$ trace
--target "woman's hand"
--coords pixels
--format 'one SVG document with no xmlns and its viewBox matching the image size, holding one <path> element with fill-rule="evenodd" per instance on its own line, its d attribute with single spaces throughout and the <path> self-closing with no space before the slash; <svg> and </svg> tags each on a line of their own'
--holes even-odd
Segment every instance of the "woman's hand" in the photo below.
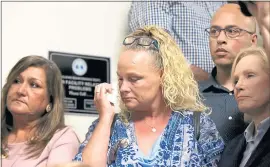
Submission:
<svg viewBox="0 0 270 167">
<path fill-rule="evenodd" d="M 99 118 L 102 122 L 102 120 L 108 121 L 112 121 L 115 113 L 115 106 L 111 103 L 109 101 L 106 96 L 106 93 L 112 93 L 113 89 L 111 84 L 105 83 L 104 83 L 97 85 L 95 88 L 94 103 L 96 107 L 98 112 L 99 112 Z"/>
<path fill-rule="evenodd" d="M 111 84 L 105 83 L 103 83 L 98 85 L 95 88 L 94 103 L 99 113 L 99 118 L 97 122 L 96 120 L 94 125 L 90 127 L 89 131 L 87 134 L 86 140 L 85 140 L 82 145 L 82 149 L 80 146 L 80 150 L 82 154 L 79 153 L 78 157 L 76 156 L 79 160 L 81 160 L 86 164 L 87 164 L 91 167 L 103 167 L 107 166 L 107 155 L 110 138 L 112 128 L 111 130 L 115 112 L 115 107 L 109 101 L 106 96 L 106 93 L 112 93 L 113 89 Z"/>
</svg>

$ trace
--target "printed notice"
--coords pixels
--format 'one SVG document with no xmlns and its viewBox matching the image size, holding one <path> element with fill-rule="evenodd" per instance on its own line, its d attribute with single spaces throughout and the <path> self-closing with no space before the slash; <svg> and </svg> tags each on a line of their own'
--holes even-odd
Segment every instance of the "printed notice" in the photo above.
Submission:
<svg viewBox="0 0 270 167">
<path fill-rule="evenodd" d="M 65 105 L 66 112 L 94 113 L 97 113 L 93 100 L 94 98 L 94 89 L 96 85 L 105 82 L 110 83 L 110 58 L 93 56 L 91 55 L 85 55 L 66 53 L 50 51 L 49 54 L 49 59 L 55 62 L 61 71 L 62 73 L 62 82 L 64 86 L 65 93 L 65 97 L 64 101 Z"/>
</svg>

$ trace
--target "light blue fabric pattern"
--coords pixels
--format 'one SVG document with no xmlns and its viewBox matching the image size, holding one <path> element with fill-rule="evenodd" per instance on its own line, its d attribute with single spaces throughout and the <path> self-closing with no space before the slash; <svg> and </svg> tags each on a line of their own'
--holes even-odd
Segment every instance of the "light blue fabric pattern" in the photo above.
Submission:
<svg viewBox="0 0 270 167">
<path fill-rule="evenodd" d="M 150 167 L 154 166 L 156 154 L 158 153 L 158 149 L 160 148 L 159 146 L 161 139 L 162 133 L 155 142 L 154 145 L 153 145 L 149 155 L 144 155 L 140 150 L 139 148 L 138 153 L 139 160 L 138 162 L 141 167 Z"/>
<path fill-rule="evenodd" d="M 201 114 L 200 121 L 200 137 L 198 141 L 194 138 L 193 112 L 187 111 L 183 112 L 172 112 L 171 116 L 168 123 L 160 137 L 157 147 L 153 147 L 153 152 L 149 159 L 141 154 L 134 134 L 134 126 L 133 122 L 129 122 L 127 125 L 121 122 L 121 120 L 117 117 L 110 140 L 108 150 L 108 160 L 107 167 L 144 167 L 143 164 L 152 164 L 149 166 L 158 167 L 216 167 L 224 148 L 224 144 L 212 120 L 204 113 Z M 81 145 L 77 154 L 74 159 L 76 161 L 82 161 L 82 152 L 93 132 L 98 121 L 97 119 L 90 127 L 85 140 Z M 117 156 L 113 156 L 115 151 Z"/>
</svg>

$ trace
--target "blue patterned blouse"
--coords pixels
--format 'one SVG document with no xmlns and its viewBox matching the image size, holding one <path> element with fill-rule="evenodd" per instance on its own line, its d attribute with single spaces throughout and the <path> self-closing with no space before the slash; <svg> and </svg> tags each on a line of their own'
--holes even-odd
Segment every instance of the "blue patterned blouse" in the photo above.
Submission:
<svg viewBox="0 0 270 167">
<path fill-rule="evenodd" d="M 193 112 L 187 111 L 182 112 L 172 112 L 171 116 L 168 123 L 160 137 L 152 150 L 151 156 L 148 160 L 142 154 L 139 149 L 136 139 L 134 125 L 131 121 L 128 125 L 121 122 L 121 120 L 117 117 L 109 144 L 107 156 L 107 167 L 142 167 L 146 166 L 165 167 L 216 167 L 224 148 L 224 144 L 213 122 L 206 114 L 202 113 L 200 117 L 200 137 L 198 141 L 194 137 Z M 79 149 L 79 152 L 74 159 L 76 161 L 82 161 L 82 152 L 93 132 L 98 121 L 97 119 L 90 127 L 85 140 L 81 145 Z"/>
</svg>

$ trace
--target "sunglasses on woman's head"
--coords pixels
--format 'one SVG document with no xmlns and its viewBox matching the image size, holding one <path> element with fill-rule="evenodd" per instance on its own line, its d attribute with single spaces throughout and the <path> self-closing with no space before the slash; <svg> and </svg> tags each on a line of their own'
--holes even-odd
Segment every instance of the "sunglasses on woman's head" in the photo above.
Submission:
<svg viewBox="0 0 270 167">
<path fill-rule="evenodd" d="M 155 49 L 159 50 L 159 45 L 157 40 L 153 38 L 146 36 L 129 36 L 125 38 L 123 42 L 123 45 L 130 45 L 134 43 L 136 41 L 138 45 L 145 46 L 151 46 L 153 43 L 153 45 L 155 48 Z"/>
</svg>

